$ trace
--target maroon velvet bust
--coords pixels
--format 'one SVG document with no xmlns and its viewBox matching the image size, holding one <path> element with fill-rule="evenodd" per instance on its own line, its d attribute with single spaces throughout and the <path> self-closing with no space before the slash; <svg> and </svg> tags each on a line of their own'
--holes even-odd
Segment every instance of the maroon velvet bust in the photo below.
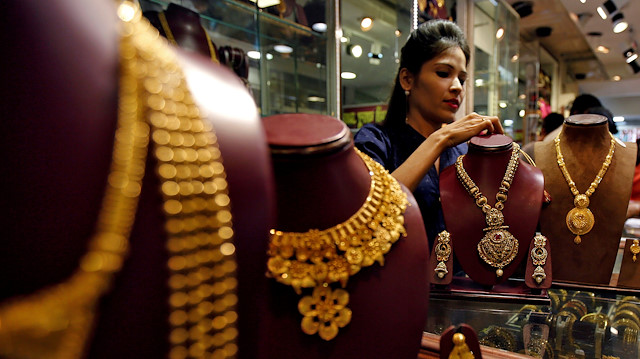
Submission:
<svg viewBox="0 0 640 359">
<path fill-rule="evenodd" d="M 263 316 L 261 332 L 261 346 L 265 358 L 413 358 L 417 356 L 427 313 L 428 293 L 428 243 L 417 205 L 411 194 L 403 187 L 411 203 L 404 215 L 405 227 L 408 235 L 399 239 L 384 257 L 384 267 L 377 264 L 363 268 L 349 279 L 346 289 L 350 294 L 349 305 L 353 314 L 351 321 L 332 341 L 325 341 L 318 336 L 304 334 L 300 327 L 302 316 L 298 311 L 297 304 L 300 298 L 291 287 L 267 278 L 270 290 L 267 300 L 269 309 Z M 370 188 L 371 176 L 361 157 L 355 152 L 349 131 L 344 123 L 332 117 L 319 115 L 290 114 L 265 117 L 264 122 L 271 150 L 276 181 L 277 229 L 283 231 L 304 232 L 310 229 L 324 229 L 332 227 L 349 219 L 364 203 Z"/>
<path fill-rule="evenodd" d="M 453 251 L 464 271 L 472 280 L 485 285 L 493 285 L 503 282 L 515 272 L 521 262 L 529 256 L 529 246 L 535 234 L 542 203 L 544 187 L 544 178 L 538 169 L 520 160 L 512 182 L 502 212 L 504 216 L 504 225 L 508 227 L 507 231 L 518 240 L 518 250 L 514 259 L 504 267 L 502 276 L 496 275 L 496 269 L 485 262 L 478 253 L 478 244 L 485 234 L 484 229 L 488 228 L 484 214 L 462 184 L 457 175 L 455 165 L 448 167 L 440 173 L 440 189 L 442 206 L 447 230 L 450 232 Z M 470 140 L 468 153 L 462 160 L 464 169 L 488 201 L 488 205 L 495 206 L 497 194 L 512 154 L 512 140 L 504 135 L 475 136 Z"/>
</svg>

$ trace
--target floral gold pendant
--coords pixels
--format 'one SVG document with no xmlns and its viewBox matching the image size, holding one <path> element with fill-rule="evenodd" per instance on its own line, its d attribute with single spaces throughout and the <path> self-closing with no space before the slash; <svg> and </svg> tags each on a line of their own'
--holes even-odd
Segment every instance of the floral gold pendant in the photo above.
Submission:
<svg viewBox="0 0 640 359">
<path fill-rule="evenodd" d="M 503 272 L 502 268 L 508 265 L 516 256 L 518 252 L 518 248 L 519 244 L 517 239 L 507 230 L 509 226 L 503 226 L 504 220 L 502 212 L 497 209 L 493 208 L 486 214 L 486 221 L 489 227 L 482 230 L 487 232 L 477 245 L 478 254 L 485 262 L 493 267 L 497 268 L 496 273 L 498 277 L 502 276 Z"/>
<path fill-rule="evenodd" d="M 324 340 L 332 340 L 338 333 L 339 329 L 345 326 L 350 322 L 352 314 L 351 310 L 347 306 L 349 299 L 348 291 L 341 289 L 332 290 L 330 287 L 318 286 L 314 290 L 311 296 L 306 296 L 301 299 L 298 304 L 299 311 L 304 317 L 301 323 L 301 327 L 303 332 L 309 335 L 317 334 Z"/>
<path fill-rule="evenodd" d="M 581 235 L 587 234 L 593 228 L 595 221 L 592 212 L 587 208 L 589 205 L 589 199 L 585 194 L 580 194 L 575 197 L 574 202 L 575 208 L 570 210 L 566 217 L 566 223 L 569 230 L 577 236 L 573 239 L 575 244 L 581 244 Z"/>
</svg>

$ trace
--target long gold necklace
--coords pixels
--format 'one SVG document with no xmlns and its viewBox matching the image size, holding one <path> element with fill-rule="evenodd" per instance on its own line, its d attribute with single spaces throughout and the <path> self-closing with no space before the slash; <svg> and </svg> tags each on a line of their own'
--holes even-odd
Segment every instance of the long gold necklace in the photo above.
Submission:
<svg viewBox="0 0 640 359">
<path fill-rule="evenodd" d="M 164 32 L 168 40 L 175 46 L 179 46 L 177 43 L 166 18 L 166 15 L 162 11 L 157 14 Z M 219 63 L 217 56 L 210 37 L 208 33 L 204 27 L 202 29 L 205 34 L 208 46 L 211 59 L 214 63 Z"/>
<path fill-rule="evenodd" d="M 486 232 L 484 236 L 477 245 L 478 254 L 485 262 L 493 267 L 497 268 L 496 275 L 499 277 L 503 275 L 503 268 L 507 265 L 514 259 L 518 252 L 518 241 L 508 230 L 509 226 L 504 225 L 504 216 L 502 212 L 505 203 L 507 199 L 507 195 L 519 163 L 518 152 L 520 148 L 518 144 L 513 143 L 513 151 L 496 197 L 496 202 L 494 207 L 489 206 L 487 198 L 481 192 L 477 186 L 465 170 L 462 162 L 464 155 L 460 156 L 456 161 L 456 169 L 458 178 L 470 195 L 475 199 L 475 203 L 485 214 L 485 219 L 487 227 L 482 230 Z"/>
<path fill-rule="evenodd" d="M 594 193 L 607 171 L 612 161 L 615 149 L 615 138 L 609 133 L 611 138 L 609 151 L 598 173 L 584 194 L 580 194 L 566 167 L 565 161 L 561 151 L 561 145 L 560 134 L 554 139 L 557 158 L 557 162 L 574 198 L 574 208 L 569 211 L 566 217 L 566 223 L 569 230 L 577 236 L 573 239 L 575 244 L 581 244 L 581 235 L 587 234 L 593 227 L 595 223 L 594 216 L 588 207 L 590 203 L 589 198 Z"/>
<path fill-rule="evenodd" d="M 169 299 L 170 349 L 169 357 L 206 357 L 208 352 L 227 358 L 235 357 L 237 352 L 237 285 L 232 223 L 225 171 L 213 127 L 204 121 L 190 93 L 174 52 L 151 25 L 144 19 L 138 6 L 126 0 L 117 9 L 121 19 L 119 100 L 117 129 L 114 141 L 110 171 L 95 230 L 77 270 L 67 280 L 24 297 L 10 299 L 0 304 L 0 358 L 74 359 L 85 356 L 100 299 L 108 292 L 128 253 L 130 236 L 145 171 L 145 161 L 151 141 L 155 146 L 153 152 L 157 161 L 166 216 L 165 228 L 168 234 Z"/>
<path fill-rule="evenodd" d="M 299 311 L 304 317 L 301 323 L 302 332 L 310 335 L 317 334 L 324 340 L 331 340 L 338 334 L 338 330 L 350 323 L 352 311 L 348 308 L 349 294 L 343 289 L 331 289 L 330 284 L 338 282 L 344 288 L 349 278 L 361 269 L 375 263 L 384 264 L 384 256 L 401 235 L 406 235 L 404 224 L 404 213 L 408 204 L 407 198 L 396 179 L 392 177 L 384 167 L 356 149 L 369 170 L 371 178 L 370 191 L 365 202 L 357 212 L 344 222 L 324 230 L 313 229 L 306 232 L 284 232 L 272 229 L 268 253 L 267 276 L 275 278 L 279 282 L 293 287 L 297 294 L 302 294 L 302 288 L 314 288 L 312 295 L 303 297 L 298 304 Z"/>
</svg>

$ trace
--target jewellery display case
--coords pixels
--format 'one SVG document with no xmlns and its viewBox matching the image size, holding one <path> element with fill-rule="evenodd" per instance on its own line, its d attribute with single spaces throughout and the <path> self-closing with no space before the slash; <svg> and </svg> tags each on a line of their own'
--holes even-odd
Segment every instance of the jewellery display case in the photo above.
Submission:
<svg viewBox="0 0 640 359">
<path fill-rule="evenodd" d="M 640 342 L 637 337 L 640 324 L 640 290 L 618 290 L 607 287 L 584 287 L 568 284 L 555 283 L 552 288 L 537 295 L 530 293 L 501 293 L 496 290 L 479 289 L 464 291 L 442 290 L 432 290 L 429 305 L 429 312 L 422 349 L 427 353 L 433 337 L 452 325 L 468 324 L 476 331 L 484 352 L 487 347 L 502 349 L 503 351 L 488 350 L 490 357 L 509 357 L 508 351 L 543 358 L 637 358 L 640 353 Z"/>
<path fill-rule="evenodd" d="M 318 10 L 306 6 L 317 3 L 310 1 L 286 1 L 288 8 L 280 8 L 275 5 L 266 7 L 263 1 L 254 2 L 235 0 L 201 1 L 181 1 L 141 0 L 142 11 L 164 11 L 171 2 L 199 13 L 201 22 L 217 50 L 226 47 L 239 50 L 244 53 L 248 62 L 248 75 L 246 80 L 262 116 L 274 114 L 296 112 L 329 114 L 334 111 L 329 89 L 332 85 L 332 78 L 329 74 L 332 65 L 328 63 L 328 32 L 318 32 L 311 29 L 305 11 L 319 15 L 324 19 L 325 5 Z"/>
</svg>

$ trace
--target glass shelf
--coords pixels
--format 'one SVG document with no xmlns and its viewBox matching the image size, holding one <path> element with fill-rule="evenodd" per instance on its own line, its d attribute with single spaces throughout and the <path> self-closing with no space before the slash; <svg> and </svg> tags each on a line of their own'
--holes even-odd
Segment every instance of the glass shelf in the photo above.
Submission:
<svg viewBox="0 0 640 359">
<path fill-rule="evenodd" d="M 214 2 L 194 1 L 188 5 L 178 0 L 172 3 L 186 7 L 200 14 L 202 26 L 207 30 L 216 47 L 227 46 L 240 49 L 249 56 L 248 86 L 263 116 L 280 113 L 299 112 L 329 114 L 329 92 L 327 54 L 327 34 L 314 31 L 309 27 L 269 13 L 267 9 L 261 9 L 254 3 L 230 0 L 219 0 Z M 161 11 L 173 2 L 160 0 L 141 0 L 143 11 L 152 10 Z M 298 0 L 298 5 L 307 2 Z"/>
</svg>

